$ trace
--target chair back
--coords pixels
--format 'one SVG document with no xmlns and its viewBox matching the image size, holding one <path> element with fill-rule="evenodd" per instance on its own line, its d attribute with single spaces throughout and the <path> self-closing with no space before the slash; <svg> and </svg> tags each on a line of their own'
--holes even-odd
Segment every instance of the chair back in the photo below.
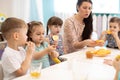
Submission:
<svg viewBox="0 0 120 80">
<path fill-rule="evenodd" d="M 0 61 L 0 80 L 3 80 L 3 75 L 4 77 L 3 72 L 2 65 Z"/>
</svg>

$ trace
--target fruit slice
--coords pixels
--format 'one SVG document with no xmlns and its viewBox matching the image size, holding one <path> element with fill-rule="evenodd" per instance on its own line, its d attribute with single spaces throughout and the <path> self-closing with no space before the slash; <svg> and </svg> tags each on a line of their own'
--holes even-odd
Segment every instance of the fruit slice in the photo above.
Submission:
<svg viewBox="0 0 120 80">
<path fill-rule="evenodd" d="M 58 35 L 54 35 L 52 36 L 53 40 L 57 41 L 59 39 Z"/>
<path fill-rule="evenodd" d="M 103 57 L 106 56 L 111 53 L 111 51 L 106 49 L 100 49 L 96 51 L 95 56 Z"/>
<path fill-rule="evenodd" d="M 96 40 L 97 43 L 104 43 L 104 40 Z"/>
<path fill-rule="evenodd" d="M 58 64 L 58 63 L 62 62 L 57 58 L 52 58 L 53 61 Z"/>
<path fill-rule="evenodd" d="M 118 61 L 120 60 L 120 55 L 118 55 L 114 58 Z"/>
<path fill-rule="evenodd" d="M 106 34 L 110 34 L 113 33 L 109 30 L 105 31 L 108 33 Z"/>
</svg>

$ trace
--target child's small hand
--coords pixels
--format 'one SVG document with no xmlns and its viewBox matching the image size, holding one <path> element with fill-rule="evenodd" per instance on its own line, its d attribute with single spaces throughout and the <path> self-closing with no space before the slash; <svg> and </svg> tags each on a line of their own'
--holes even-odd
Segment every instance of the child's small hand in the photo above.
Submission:
<svg viewBox="0 0 120 80">
<path fill-rule="evenodd" d="M 49 38 L 44 38 L 44 41 L 48 42 L 49 43 L 50 43 Z"/>
<path fill-rule="evenodd" d="M 30 42 L 26 42 L 27 46 L 26 52 L 28 53 L 26 54 L 33 54 L 35 50 L 35 44 L 34 43 L 29 41 Z"/>
<path fill-rule="evenodd" d="M 112 66 L 113 62 L 111 59 L 104 59 L 104 63 L 108 65 Z"/>
<path fill-rule="evenodd" d="M 115 58 L 113 61 L 113 67 L 118 71 L 120 71 L 120 60 L 117 61 Z"/>
<path fill-rule="evenodd" d="M 48 53 L 55 51 L 53 50 L 56 50 L 56 46 L 55 45 L 51 45 L 50 47 L 49 45 L 47 49 Z"/>
<path fill-rule="evenodd" d="M 53 44 L 53 45 L 57 46 L 58 45 L 58 41 L 54 41 Z"/>
<path fill-rule="evenodd" d="M 118 37 L 118 32 L 116 31 L 112 31 L 112 33 L 110 34 L 112 34 L 114 38 Z"/>
<path fill-rule="evenodd" d="M 54 51 L 50 53 L 51 57 L 53 58 L 57 58 L 59 55 L 60 54 L 56 51 Z"/>
</svg>

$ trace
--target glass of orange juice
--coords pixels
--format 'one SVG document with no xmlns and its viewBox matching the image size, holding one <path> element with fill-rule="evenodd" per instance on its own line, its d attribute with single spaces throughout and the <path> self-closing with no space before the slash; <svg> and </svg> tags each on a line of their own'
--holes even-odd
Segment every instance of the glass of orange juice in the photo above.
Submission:
<svg viewBox="0 0 120 80">
<path fill-rule="evenodd" d="M 39 63 L 32 63 L 30 69 L 30 76 L 35 79 L 36 79 L 40 78 L 41 74 L 42 64 L 41 62 Z"/>
</svg>

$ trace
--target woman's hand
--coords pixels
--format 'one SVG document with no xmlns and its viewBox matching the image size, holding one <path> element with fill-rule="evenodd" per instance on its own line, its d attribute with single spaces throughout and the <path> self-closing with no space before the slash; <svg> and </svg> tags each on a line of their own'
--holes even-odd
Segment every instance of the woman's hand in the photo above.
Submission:
<svg viewBox="0 0 120 80">
<path fill-rule="evenodd" d="M 104 46 L 105 42 L 104 40 L 96 40 L 96 46 Z"/>
<path fill-rule="evenodd" d="M 85 45 L 91 47 L 97 46 L 96 45 L 96 41 L 95 41 L 91 39 L 87 39 L 86 41 L 85 39 Z"/>
</svg>

